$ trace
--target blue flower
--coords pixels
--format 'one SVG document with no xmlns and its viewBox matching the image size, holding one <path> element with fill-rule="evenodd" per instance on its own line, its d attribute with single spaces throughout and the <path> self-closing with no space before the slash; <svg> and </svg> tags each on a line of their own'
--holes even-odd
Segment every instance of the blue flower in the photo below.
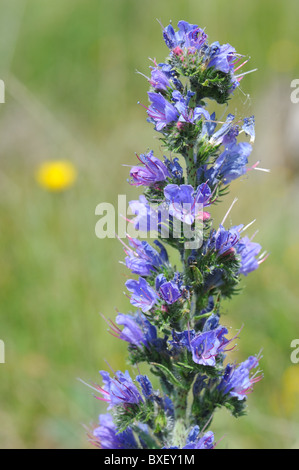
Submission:
<svg viewBox="0 0 299 470">
<path fill-rule="evenodd" d="M 166 44 L 168 48 L 173 49 L 177 47 L 193 48 L 197 50 L 203 46 L 206 41 L 207 37 L 203 30 L 196 25 L 192 25 L 185 21 L 180 21 L 178 24 L 179 31 L 175 32 L 173 27 L 170 23 L 163 31 L 163 36 Z"/>
<path fill-rule="evenodd" d="M 149 205 L 147 200 L 144 195 L 140 195 L 138 200 L 134 200 L 129 202 L 129 206 L 132 212 L 136 217 L 130 221 L 134 224 L 134 228 L 138 230 L 147 232 L 152 230 L 153 232 L 154 230 L 158 231 L 161 223 L 161 215 L 159 212 Z"/>
<path fill-rule="evenodd" d="M 151 76 L 150 78 L 143 74 L 138 72 L 148 80 L 152 87 L 155 92 L 159 93 L 159 92 L 163 94 L 169 90 L 174 89 L 183 90 L 183 85 L 177 77 L 176 71 L 168 64 L 163 63 L 157 64 L 155 59 L 153 60 L 155 67 L 150 66 L 151 72 Z"/>
<path fill-rule="evenodd" d="M 125 262 L 127 267 L 135 274 L 142 276 L 149 276 L 155 271 L 163 265 L 168 265 L 168 257 L 166 249 L 163 246 L 158 240 L 153 241 L 160 249 L 160 253 L 145 241 L 141 241 L 133 238 L 129 238 L 129 242 L 131 246 L 134 250 L 129 249 L 125 248 L 125 252 L 127 255 Z"/>
<path fill-rule="evenodd" d="M 170 172 L 173 179 L 177 179 L 180 183 L 183 179 L 183 169 L 180 164 L 179 161 L 180 160 L 176 157 L 171 160 L 170 160 L 165 157 L 164 160 L 165 165 L 166 165 L 169 172 Z"/>
<path fill-rule="evenodd" d="M 147 312 L 154 306 L 157 301 L 157 295 L 155 291 L 151 288 L 144 278 L 139 277 L 139 281 L 133 280 L 128 280 L 125 284 L 127 288 L 132 294 L 130 301 L 132 305 L 133 305 L 141 309 L 143 313 Z"/>
<path fill-rule="evenodd" d="M 237 254 L 241 256 L 241 264 L 240 268 L 239 273 L 245 275 L 245 276 L 249 273 L 257 269 L 261 261 L 256 258 L 259 254 L 261 250 L 261 245 L 253 242 L 246 236 L 241 239 L 236 246 L 236 250 Z"/>
<path fill-rule="evenodd" d="M 202 107 L 189 108 L 189 102 L 191 98 L 195 93 L 188 91 L 185 98 L 179 91 L 175 91 L 172 93 L 172 97 L 175 103 L 175 108 L 179 111 L 180 115 L 178 121 L 182 123 L 194 123 L 203 117 L 207 120 L 209 120 L 210 116 L 207 110 Z"/>
<path fill-rule="evenodd" d="M 126 341 L 132 345 L 139 347 L 141 345 L 147 343 L 144 333 L 138 324 L 135 317 L 131 315 L 119 313 L 117 316 L 115 321 L 117 325 L 122 325 L 125 327 L 121 331 L 117 326 L 112 323 L 111 326 L 114 337 L 115 336 L 122 340 Z"/>
<path fill-rule="evenodd" d="M 164 181 L 170 176 L 169 172 L 166 166 L 157 158 L 153 155 L 153 151 L 151 151 L 146 154 L 140 154 L 139 159 L 144 166 L 143 167 L 137 166 L 132 167 L 130 174 L 132 179 L 131 184 L 138 186 L 142 185 L 146 186 L 150 186 L 156 183 Z"/>
<path fill-rule="evenodd" d="M 219 325 L 219 318 L 220 318 L 219 314 L 212 314 L 206 321 L 203 328 L 203 332 L 211 331 L 212 330 L 216 329 Z"/>
<path fill-rule="evenodd" d="M 166 395 L 163 398 L 163 405 L 165 413 L 169 416 L 173 418 L 174 418 L 174 414 L 175 410 L 174 409 L 174 405 L 171 399 Z"/>
<path fill-rule="evenodd" d="M 151 383 L 149 379 L 146 375 L 138 375 L 136 378 L 141 387 L 142 392 L 146 400 L 148 400 L 152 401 L 154 398 L 154 391 Z"/>
<path fill-rule="evenodd" d="M 200 315 L 203 315 L 213 311 L 215 305 L 213 296 L 210 296 L 208 299 L 208 303 L 206 307 L 200 311 Z"/>
<path fill-rule="evenodd" d="M 200 437 L 200 430 L 198 426 L 194 426 L 194 428 L 190 431 L 188 437 L 187 435 L 186 446 L 182 448 L 185 449 L 214 449 L 215 446 L 214 441 L 214 436 L 213 432 L 209 431 L 204 434 L 204 435 Z"/>
<path fill-rule="evenodd" d="M 244 121 L 242 128 L 246 134 L 250 136 L 250 142 L 252 142 L 252 144 L 255 140 L 255 120 L 254 116 L 249 117 L 251 118 L 244 118 L 243 123 Z"/>
<path fill-rule="evenodd" d="M 207 291 L 217 288 L 223 285 L 224 281 L 224 270 L 220 268 L 215 268 L 206 276 L 204 286 L 204 290 Z"/>
<path fill-rule="evenodd" d="M 168 416 L 174 418 L 174 406 L 172 400 L 166 395 L 160 395 L 159 391 L 155 391 L 149 379 L 146 375 L 139 375 L 135 378 L 139 383 L 141 387 L 142 393 L 146 400 L 153 402 L 157 404 L 159 408 L 163 409 Z"/>
<path fill-rule="evenodd" d="M 208 68 L 213 67 L 217 70 L 221 71 L 225 73 L 233 72 L 235 62 L 237 58 L 236 50 L 229 44 L 220 45 L 219 42 L 214 42 L 210 47 Z"/>
<path fill-rule="evenodd" d="M 181 449 L 192 450 L 190 449 L 205 450 L 214 449 L 215 447 L 214 439 L 214 435 L 212 431 L 209 431 L 205 433 L 205 434 L 201 436 L 200 430 L 198 426 L 196 425 L 191 430 L 188 435 L 186 439 L 186 445 Z M 170 447 L 167 449 L 179 449 L 179 447 L 173 446 L 174 447 Z"/>
<path fill-rule="evenodd" d="M 245 174 L 247 170 L 246 166 L 248 162 L 248 158 L 252 151 L 252 147 L 248 142 L 235 143 L 235 134 L 234 132 L 233 137 L 224 150 L 217 159 L 211 168 L 205 172 L 205 179 L 207 179 L 211 185 L 215 185 L 221 179 L 225 184 L 229 184 L 233 180 Z"/>
<path fill-rule="evenodd" d="M 111 329 L 115 336 L 122 340 L 126 341 L 130 344 L 137 347 L 144 345 L 148 348 L 149 346 L 157 340 L 157 334 L 156 327 L 149 322 L 139 311 L 135 316 L 119 313 L 116 318 L 116 324 L 125 326 L 121 331 L 116 325 L 111 322 Z"/>
<path fill-rule="evenodd" d="M 216 133 L 209 134 L 211 137 L 210 142 L 217 146 L 218 145 L 222 144 L 225 137 L 231 130 L 232 129 L 235 116 L 232 114 L 228 114 L 225 122 L 218 131 L 214 132 Z M 215 122 L 215 128 L 217 124 Z"/>
<path fill-rule="evenodd" d="M 228 333 L 227 329 L 221 326 L 220 326 L 215 329 L 201 333 L 195 336 L 190 342 L 191 351 L 193 360 L 195 363 L 207 366 L 216 366 L 216 359 L 219 354 L 225 351 L 225 347 L 233 340 L 228 340 L 223 336 Z"/>
<path fill-rule="evenodd" d="M 159 67 L 151 67 L 151 76 L 150 83 L 156 92 L 160 92 L 167 91 L 167 88 L 171 88 L 171 84 L 169 79 L 169 75 L 165 74 Z"/>
<path fill-rule="evenodd" d="M 180 287 L 177 282 L 173 281 L 167 281 L 164 275 L 163 274 L 159 274 L 156 278 L 156 289 L 159 293 L 163 301 L 170 305 L 176 302 L 182 295 L 180 288 Z"/>
<path fill-rule="evenodd" d="M 254 356 L 250 356 L 249 358 L 238 366 L 229 364 L 227 365 L 222 379 L 218 387 L 219 390 L 223 392 L 224 395 L 229 393 L 232 397 L 236 397 L 239 400 L 243 400 L 246 398 L 247 394 L 251 392 L 253 388 L 253 385 L 262 379 L 262 375 L 258 376 L 256 374 L 250 375 L 252 369 L 256 368 L 259 363 L 259 359 Z"/>
<path fill-rule="evenodd" d="M 244 75 L 242 74 L 236 76 L 234 73 L 249 61 L 246 61 L 236 68 L 236 66 L 241 59 L 241 55 L 237 54 L 235 49 L 229 44 L 220 45 L 219 42 L 215 42 L 209 46 L 206 44 L 203 48 L 203 60 L 208 68 L 214 67 L 214 69 L 223 73 L 229 74 L 231 81 L 231 85 L 228 91 L 229 94 L 233 93 L 238 86 Z"/>
<path fill-rule="evenodd" d="M 229 183 L 233 180 L 245 174 L 246 172 L 246 165 L 248 162 L 248 158 L 252 151 L 252 146 L 248 143 L 242 142 L 237 144 L 233 143 L 227 147 L 216 162 L 219 166 L 219 172 L 225 184 Z"/>
<path fill-rule="evenodd" d="M 174 217 L 191 226 L 196 219 L 204 220 L 205 215 L 202 211 L 202 208 L 210 204 L 211 194 L 211 190 L 207 184 L 201 184 L 195 191 L 192 185 L 184 185 L 169 184 L 164 189 L 164 194 L 169 205 L 169 212 Z"/>
<path fill-rule="evenodd" d="M 160 62 L 159 67 L 161 67 L 161 70 L 169 80 L 169 81 L 171 85 L 173 84 L 176 89 L 181 91 L 183 90 L 183 86 L 181 82 L 177 77 L 176 75 L 176 71 L 174 70 L 170 64 L 161 63 Z"/>
<path fill-rule="evenodd" d="M 119 405 L 130 405 L 137 404 L 143 401 L 139 391 L 133 382 L 127 370 L 124 374 L 119 371 L 117 371 L 114 378 L 110 378 L 109 372 L 104 371 L 100 371 L 103 381 L 103 387 L 97 387 L 97 388 L 103 396 L 103 398 L 96 397 L 99 399 L 107 402 L 109 405 L 108 409 L 112 408 Z"/>
<path fill-rule="evenodd" d="M 220 224 L 218 231 L 212 231 L 210 238 L 208 242 L 208 247 L 213 250 L 217 251 L 219 256 L 226 256 L 232 253 L 235 253 L 235 247 L 239 241 L 240 238 L 239 227 L 233 227 L 229 230 L 225 230 L 225 228 Z"/>
<path fill-rule="evenodd" d="M 175 121 L 177 121 L 179 114 L 176 108 L 160 93 L 148 92 L 148 95 L 151 102 L 151 105 L 147 108 L 147 112 L 151 122 L 155 123 L 155 130 L 160 131 L 169 124 Z"/>
<path fill-rule="evenodd" d="M 169 343 L 173 348 L 173 352 L 176 354 L 181 352 L 181 350 L 185 348 L 189 351 L 191 351 L 190 341 L 196 336 L 196 334 L 195 330 L 191 329 L 192 330 L 186 330 L 182 332 L 178 332 L 173 330 L 172 333 L 173 340 L 170 340 Z"/>
<path fill-rule="evenodd" d="M 206 375 L 198 374 L 195 380 L 192 389 L 194 398 L 195 397 L 199 397 L 201 393 L 206 387 L 206 381 L 207 377 Z"/>
<path fill-rule="evenodd" d="M 92 440 L 94 444 L 102 449 L 134 449 L 138 448 L 138 446 L 131 428 L 127 427 L 125 431 L 119 433 L 116 427 L 110 414 L 103 414 L 99 416 L 99 427 L 96 427 L 93 431 L 93 435 Z"/>
</svg>

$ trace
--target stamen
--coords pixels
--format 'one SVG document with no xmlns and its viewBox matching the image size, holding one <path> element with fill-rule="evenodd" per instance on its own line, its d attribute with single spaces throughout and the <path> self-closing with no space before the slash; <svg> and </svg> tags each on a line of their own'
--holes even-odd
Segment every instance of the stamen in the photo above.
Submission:
<svg viewBox="0 0 299 470">
<path fill-rule="evenodd" d="M 243 77 L 242 78 L 246 75 L 250 73 L 256 72 L 258 69 L 256 68 L 257 69 L 253 69 L 249 71 L 248 71 L 234 77 L 238 79 L 239 77 Z"/>
<path fill-rule="evenodd" d="M 247 60 L 244 62 L 239 66 L 235 69 L 234 68 L 234 72 L 235 72 L 241 68 L 242 67 L 250 61 L 248 60 Z"/>
<path fill-rule="evenodd" d="M 266 169 L 258 167 L 256 168 L 252 168 L 255 170 L 257 170 L 269 173 L 272 171 L 270 169 Z"/>
<path fill-rule="evenodd" d="M 246 230 L 252 225 L 256 222 L 256 219 L 255 219 L 247 225 L 242 229 L 239 231 L 244 232 Z"/>
<path fill-rule="evenodd" d="M 223 226 L 230 212 L 235 204 L 238 200 L 238 198 L 235 198 L 232 203 L 230 207 L 224 217 L 221 223 L 222 227 Z"/>
<path fill-rule="evenodd" d="M 137 70 L 135 71 L 138 75 L 139 74 L 145 78 L 149 81 L 150 81 L 150 78 L 146 76 L 146 75 L 142 73 Z"/>
</svg>

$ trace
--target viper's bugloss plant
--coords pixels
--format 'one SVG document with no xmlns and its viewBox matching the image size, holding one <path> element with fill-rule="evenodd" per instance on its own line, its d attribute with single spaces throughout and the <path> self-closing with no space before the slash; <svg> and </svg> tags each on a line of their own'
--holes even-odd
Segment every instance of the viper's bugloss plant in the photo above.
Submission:
<svg viewBox="0 0 299 470">
<path fill-rule="evenodd" d="M 142 362 L 149 364 L 152 373 L 160 382 L 158 391 L 146 375 L 117 372 L 113 374 L 101 371 L 102 384 L 94 386 L 99 399 L 107 402 L 109 414 L 99 416 L 99 425 L 92 432 L 91 440 L 101 449 L 211 449 L 215 447 L 214 434 L 208 430 L 216 409 L 226 407 L 236 418 L 244 414 L 248 392 L 262 377 L 258 370 L 260 355 L 252 356 L 239 364 L 227 362 L 226 353 L 235 348 L 235 338 L 220 321 L 221 301 L 237 293 L 241 277 L 255 270 L 265 258 L 260 245 L 243 233 L 248 227 L 242 225 L 227 227 L 225 216 L 220 226 L 214 228 L 211 215 L 213 205 L 224 197 L 231 182 L 258 165 L 248 166 L 255 135 L 253 116 L 240 119 L 229 113 L 221 122 L 214 112 L 209 112 L 215 103 L 226 105 L 245 74 L 240 70 L 247 62 L 230 44 L 208 43 L 207 34 L 199 27 L 180 20 L 177 32 L 171 24 L 163 29 L 163 37 L 170 53 L 163 64 L 154 61 L 150 68 L 147 119 L 158 133 L 163 146 L 170 154 L 161 161 L 152 150 L 138 156 L 139 164 L 131 168 L 129 181 L 132 185 L 145 187 L 144 194 L 129 204 L 134 216 L 131 220 L 135 230 L 156 231 L 158 240 L 152 244 L 129 235 L 125 247 L 125 266 L 136 276 L 125 283 L 133 310 L 128 314 L 119 313 L 114 321 L 110 320 L 110 333 L 128 344 L 128 362 L 135 367 Z M 180 251 L 181 271 L 172 265 L 164 245 L 168 245 Z"/>
</svg>

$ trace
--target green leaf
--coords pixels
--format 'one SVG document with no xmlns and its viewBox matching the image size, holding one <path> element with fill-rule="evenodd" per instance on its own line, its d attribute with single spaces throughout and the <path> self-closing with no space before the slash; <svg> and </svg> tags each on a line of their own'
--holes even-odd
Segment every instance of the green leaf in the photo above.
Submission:
<svg viewBox="0 0 299 470">
<path fill-rule="evenodd" d="M 150 364 L 161 370 L 165 374 L 168 379 L 172 384 L 177 386 L 181 388 L 184 388 L 182 384 L 179 381 L 173 374 L 172 372 L 163 365 L 161 364 L 151 362 Z"/>
</svg>

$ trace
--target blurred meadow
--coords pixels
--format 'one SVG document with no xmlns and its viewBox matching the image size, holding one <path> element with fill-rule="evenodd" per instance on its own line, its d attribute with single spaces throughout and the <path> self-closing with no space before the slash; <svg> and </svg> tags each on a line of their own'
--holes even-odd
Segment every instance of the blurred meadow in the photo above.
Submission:
<svg viewBox="0 0 299 470">
<path fill-rule="evenodd" d="M 245 77 L 230 106 L 240 117 L 255 114 L 257 136 L 250 162 L 261 161 L 261 167 L 270 168 L 271 174 L 253 171 L 241 181 L 233 182 L 229 196 L 214 210 L 215 220 L 219 222 L 235 196 L 239 199 L 230 216 L 233 225 L 257 219 L 251 233 L 259 229 L 256 239 L 271 255 L 258 270 L 243 280 L 244 293 L 223 304 L 223 323 L 238 329 L 244 324 L 237 350 L 232 353 L 233 360 L 240 361 L 263 348 L 262 368 L 265 376 L 248 400 L 248 416 L 236 420 L 226 411 L 216 412 L 212 427 L 221 448 L 299 448 L 299 365 L 291 362 L 291 341 L 299 336 L 299 217 L 299 106 L 290 102 L 291 81 L 299 77 L 299 59 L 298 0 L 256 0 L 246 1 L 198 0 L 88 0 L 71 0 L 44 2 L 37 0 L 0 0 L 0 78 L 5 81 L 6 103 L 0 105 L 0 261 L 0 338 L 5 342 L 6 364 L 0 364 L 0 448 L 88 448 L 84 426 L 93 423 L 105 408 L 78 379 L 99 382 L 98 371 L 107 367 L 105 360 L 116 370 L 126 368 L 126 345 L 109 335 L 100 313 L 113 319 L 117 307 L 122 313 L 130 309 L 129 301 L 123 293 L 127 272 L 119 262 L 123 257 L 122 245 L 115 239 L 100 240 L 95 236 L 96 205 L 104 201 L 117 205 L 117 194 L 126 194 L 129 201 L 141 193 L 127 184 L 128 166 L 135 164 L 135 154 L 152 147 L 161 157 L 163 151 L 142 107 L 137 105 L 138 100 L 146 104 L 148 83 L 136 70 L 148 75 L 149 57 L 163 61 L 168 51 L 162 39 L 158 18 L 164 25 L 184 19 L 205 28 L 211 41 L 229 42 L 241 53 L 252 58 L 246 68 L 259 70 Z M 65 191 L 43 184 L 36 175 L 42 164 L 62 160 L 73 166 L 73 172 Z"/>
</svg>

